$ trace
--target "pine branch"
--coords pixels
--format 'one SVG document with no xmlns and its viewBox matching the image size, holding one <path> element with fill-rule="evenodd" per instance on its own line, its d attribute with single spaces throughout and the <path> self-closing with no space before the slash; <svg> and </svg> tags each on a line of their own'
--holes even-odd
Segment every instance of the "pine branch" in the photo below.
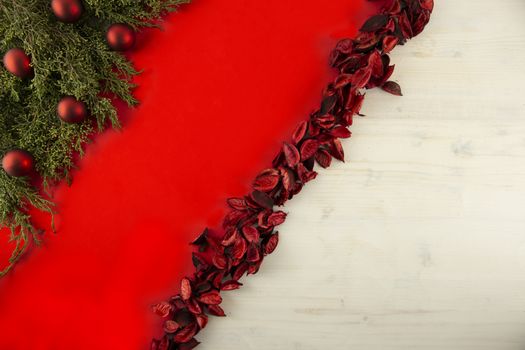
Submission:
<svg viewBox="0 0 525 350">
<path fill-rule="evenodd" d="M 61 180 L 70 180 L 70 172 L 74 165 L 74 154 L 83 154 L 83 149 L 93 133 L 105 131 L 108 127 L 120 128 L 116 110 L 111 101 L 114 96 L 133 106 L 137 103 L 132 94 L 133 86 L 130 78 L 139 73 L 124 56 L 109 49 L 105 41 L 105 31 L 111 23 L 126 23 L 137 29 L 141 27 L 156 27 L 164 14 L 176 10 L 179 5 L 189 2 L 188 0 L 84 0 L 85 13 L 77 24 L 59 23 L 49 9 L 49 0 L 0 0 L 0 56 L 13 47 L 19 47 L 30 55 L 35 74 L 32 80 L 21 80 L 0 67 L 0 155 L 14 148 L 21 148 L 30 152 L 36 160 L 36 169 L 42 180 L 41 191 L 33 187 L 28 179 L 12 178 L 0 169 L 0 227 L 9 227 L 11 231 L 11 240 L 17 243 L 8 267 L 0 273 L 0 277 L 9 271 L 27 250 L 31 242 L 38 242 L 38 230 L 32 223 L 27 209 L 31 206 L 52 214 L 53 204 L 44 191 Z M 56 116 L 57 102 L 65 95 L 71 95 L 86 103 L 92 118 L 78 125 L 62 123 Z"/>
</svg>

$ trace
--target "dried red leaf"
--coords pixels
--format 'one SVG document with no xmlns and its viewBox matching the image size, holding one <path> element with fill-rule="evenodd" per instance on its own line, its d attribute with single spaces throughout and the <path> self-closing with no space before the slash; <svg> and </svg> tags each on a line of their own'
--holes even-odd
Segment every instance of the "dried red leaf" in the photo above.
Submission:
<svg viewBox="0 0 525 350">
<path fill-rule="evenodd" d="M 354 89 L 359 89 L 364 88 L 371 78 L 372 72 L 371 68 L 367 67 L 364 68 L 359 70 L 353 75 L 353 79 L 352 84 Z"/>
<path fill-rule="evenodd" d="M 333 94 L 331 95 L 326 95 L 323 99 L 321 105 L 320 112 L 319 110 L 320 115 L 332 112 L 337 102 L 337 95 Z M 315 135 L 310 132 L 311 136 Z"/>
<path fill-rule="evenodd" d="M 272 209 L 274 205 L 273 199 L 265 193 L 260 191 L 256 190 L 252 192 L 251 196 L 254 202 L 260 206 L 260 207 L 268 209 Z"/>
<path fill-rule="evenodd" d="M 283 145 L 283 152 L 288 165 L 292 168 L 293 168 L 298 164 L 300 160 L 300 156 L 299 152 L 295 146 L 291 144 L 285 142 Z"/>
<path fill-rule="evenodd" d="M 351 74 L 342 74 L 338 76 L 337 76 L 334 82 L 334 88 L 336 89 L 340 89 L 346 86 L 352 82 L 353 75 Z"/>
<path fill-rule="evenodd" d="M 424 9 L 429 11 L 432 12 L 434 7 L 434 0 L 420 0 L 420 6 Z"/>
<path fill-rule="evenodd" d="M 176 332 L 179 328 L 180 327 L 178 323 L 172 320 L 166 320 L 164 324 L 164 331 L 169 334 L 172 334 Z"/>
<path fill-rule="evenodd" d="M 190 244 L 199 246 L 204 245 L 207 243 L 208 230 L 207 228 Z"/>
<path fill-rule="evenodd" d="M 265 254 L 268 255 L 272 253 L 273 253 L 277 246 L 279 241 L 279 235 L 280 234 L 276 233 L 275 234 L 271 236 L 265 245 L 264 250 Z"/>
<path fill-rule="evenodd" d="M 224 317 L 225 315 L 224 311 L 220 306 L 216 305 L 208 305 L 207 310 L 208 308 L 208 312 L 212 315 L 220 317 Z"/>
<path fill-rule="evenodd" d="M 223 236 L 222 245 L 226 247 L 232 245 L 237 240 L 238 236 L 238 232 L 236 228 L 234 227 L 232 228 L 227 229 L 225 235 Z"/>
<path fill-rule="evenodd" d="M 199 315 L 195 315 L 196 319 L 196 321 L 200 329 L 201 329 L 205 328 L 208 322 L 208 316 L 204 314 L 197 314 Z"/>
<path fill-rule="evenodd" d="M 258 272 L 263 261 L 263 260 L 262 256 L 261 259 L 254 263 L 250 265 L 249 266 L 248 271 L 248 275 L 252 275 L 257 273 Z"/>
<path fill-rule="evenodd" d="M 332 157 L 326 150 L 321 150 L 319 151 L 318 151 L 315 157 L 315 159 L 320 166 L 324 168 L 325 168 L 329 167 L 331 163 Z"/>
<path fill-rule="evenodd" d="M 198 346 L 201 343 L 194 338 L 183 344 L 180 344 L 177 350 L 191 350 Z"/>
<path fill-rule="evenodd" d="M 257 176 L 252 187 L 256 190 L 264 192 L 268 192 L 274 189 L 277 185 L 279 183 L 280 177 L 278 170 L 274 169 L 266 169 Z"/>
<path fill-rule="evenodd" d="M 161 317 L 165 318 L 166 316 L 167 318 L 172 310 L 172 306 L 170 303 L 166 302 L 162 302 L 157 304 L 152 307 L 152 311 Z"/>
<path fill-rule="evenodd" d="M 221 287 L 221 290 L 224 291 L 229 291 L 239 289 L 242 285 L 242 283 L 241 283 L 236 280 L 230 280 L 225 282 L 224 282 Z"/>
<path fill-rule="evenodd" d="M 284 189 L 288 191 L 292 191 L 295 186 L 295 176 L 293 172 L 289 169 L 287 168 L 281 168 L 282 181 Z"/>
<path fill-rule="evenodd" d="M 214 290 L 204 293 L 198 297 L 198 300 L 203 303 L 209 305 L 217 305 L 221 303 L 222 301 L 222 297 L 221 297 L 219 292 Z"/>
<path fill-rule="evenodd" d="M 384 70 L 383 63 L 383 61 L 380 53 L 379 50 L 375 50 L 369 55 L 368 62 L 368 66 L 371 68 L 372 76 L 378 77 L 382 75 Z"/>
<path fill-rule="evenodd" d="M 227 200 L 227 204 L 233 209 L 238 210 L 244 210 L 247 208 L 245 200 L 242 198 L 230 198 Z"/>
<path fill-rule="evenodd" d="M 240 236 L 234 244 L 232 251 L 232 257 L 235 259 L 239 260 L 243 257 L 247 250 L 247 244 L 245 239 L 241 237 Z"/>
<path fill-rule="evenodd" d="M 313 139 L 307 139 L 309 140 L 305 140 L 301 146 L 300 152 L 301 156 L 301 158 L 303 161 L 310 158 L 314 156 L 317 151 L 319 147 L 319 143 L 317 140 Z"/>
<path fill-rule="evenodd" d="M 185 301 L 190 299 L 192 294 L 192 289 L 190 280 L 187 278 L 183 278 L 181 282 L 181 290 L 180 294 L 183 300 L 185 300 Z"/>
<path fill-rule="evenodd" d="M 392 51 L 399 42 L 399 40 L 397 37 L 393 36 L 386 36 L 383 40 L 383 51 L 384 53 L 388 53 Z"/>
<path fill-rule="evenodd" d="M 151 346 L 151 350 L 167 350 L 169 345 L 169 341 L 167 337 L 166 336 L 159 340 L 153 340 Z"/>
<path fill-rule="evenodd" d="M 298 144 L 305 136 L 308 129 L 308 123 L 307 121 L 303 121 L 299 123 L 292 135 L 292 140 L 294 144 Z"/>
<path fill-rule="evenodd" d="M 341 143 L 339 139 L 334 139 L 331 144 L 330 150 L 330 154 L 335 158 L 341 161 L 344 161 L 344 150 Z"/>
<path fill-rule="evenodd" d="M 391 94 L 398 96 L 402 96 L 402 93 L 400 85 L 398 83 L 391 81 L 387 81 L 381 88 L 385 91 Z"/>
<path fill-rule="evenodd" d="M 173 339 L 175 343 L 186 343 L 190 341 L 196 333 L 198 331 L 198 327 L 196 323 L 194 323 L 185 327 L 176 334 Z"/>
<path fill-rule="evenodd" d="M 200 314 L 202 313 L 202 309 L 198 301 L 193 298 L 192 298 L 188 300 L 186 304 L 189 311 L 193 314 Z"/>
<path fill-rule="evenodd" d="M 258 230 L 255 227 L 251 226 L 246 226 L 242 228 L 242 230 L 243 234 L 247 241 L 251 243 L 259 241 L 260 237 Z"/>
<path fill-rule="evenodd" d="M 352 134 L 351 133 L 346 127 L 341 126 L 333 129 L 332 130 L 330 133 L 333 137 L 337 138 L 341 138 L 345 139 L 351 137 Z"/>
<path fill-rule="evenodd" d="M 222 254 L 218 253 L 213 256 L 212 261 L 215 267 L 219 268 L 218 269 L 222 270 L 226 269 L 228 265 L 228 261 L 226 257 Z"/>
<path fill-rule="evenodd" d="M 382 15 L 377 15 L 373 16 L 367 20 L 360 30 L 362 32 L 375 32 L 387 25 L 389 17 L 387 15 L 381 14 Z"/>
<path fill-rule="evenodd" d="M 255 244 L 251 244 L 248 249 L 247 251 L 247 255 L 246 260 L 249 262 L 256 262 L 260 260 L 260 254 L 259 247 Z"/>
<path fill-rule="evenodd" d="M 318 174 L 314 171 L 311 171 L 307 170 L 305 166 L 301 163 L 300 162 L 297 169 L 298 175 L 300 179 L 303 183 L 306 183 L 314 179 L 317 175 Z"/>
<path fill-rule="evenodd" d="M 244 263 L 239 264 L 236 268 L 232 275 L 232 278 L 235 280 L 240 280 L 240 279 L 246 272 L 248 268 L 248 264 L 246 262 L 242 262 Z"/>
<path fill-rule="evenodd" d="M 267 223 L 268 225 L 274 227 L 280 225 L 285 221 L 287 214 L 281 211 L 280 211 L 272 213 L 269 217 L 268 216 Z"/>
</svg>

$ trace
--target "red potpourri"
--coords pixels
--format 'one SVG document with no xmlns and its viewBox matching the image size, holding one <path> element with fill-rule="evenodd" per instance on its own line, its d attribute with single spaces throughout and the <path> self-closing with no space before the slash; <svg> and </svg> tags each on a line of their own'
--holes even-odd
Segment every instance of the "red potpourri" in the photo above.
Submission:
<svg viewBox="0 0 525 350">
<path fill-rule="evenodd" d="M 394 71 L 388 54 L 396 45 L 401 45 L 421 32 L 429 21 L 434 4 L 433 0 L 386 0 L 380 13 L 368 19 L 355 39 L 342 39 L 330 55 L 330 65 L 338 70 L 339 76 L 325 88 L 320 108 L 311 114 L 308 120 L 301 122 L 294 131 L 290 142 L 285 142 L 272 164 L 272 168 L 263 170 L 254 180 L 251 193 L 242 198 L 230 198 L 227 202 L 231 209 L 224 219 L 222 236 L 206 230 L 191 243 L 198 249 L 193 254 L 194 274 L 181 280 L 180 293 L 154 306 L 153 311 L 165 319 L 163 339 L 152 341 L 151 350 L 187 350 L 195 348 L 199 343 L 194 337 L 208 323 L 208 315 L 226 316 L 220 305 L 222 301 L 221 292 L 241 288 L 241 276 L 257 273 L 265 257 L 275 250 L 280 236 L 274 229 L 285 221 L 286 213 L 273 209 L 277 206 L 281 206 L 299 192 L 306 183 L 316 178 L 315 163 L 324 168 L 329 167 L 333 158 L 344 161 L 344 153 L 340 139 L 348 138 L 352 135 L 348 129 L 352 124 L 353 116 L 359 114 L 365 95 L 365 90 L 380 87 L 391 94 L 402 96 L 401 89 L 397 83 L 388 80 Z"/>
</svg>

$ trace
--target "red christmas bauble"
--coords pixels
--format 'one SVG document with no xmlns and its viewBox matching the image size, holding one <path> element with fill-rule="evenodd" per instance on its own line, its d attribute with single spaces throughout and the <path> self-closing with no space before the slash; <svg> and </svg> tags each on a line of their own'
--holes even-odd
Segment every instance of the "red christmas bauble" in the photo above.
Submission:
<svg viewBox="0 0 525 350">
<path fill-rule="evenodd" d="M 61 120 L 67 123 L 79 123 L 85 120 L 88 115 L 87 107 L 84 102 L 80 101 L 75 98 L 71 96 L 66 96 L 61 99 L 58 104 L 57 109 L 57 114 Z"/>
<path fill-rule="evenodd" d="M 7 174 L 14 177 L 18 177 L 27 176 L 31 174 L 34 168 L 34 159 L 32 155 L 24 150 L 16 149 L 7 152 L 4 156 L 2 160 L 2 167 Z"/>
<path fill-rule="evenodd" d="M 3 63 L 5 68 L 14 75 L 21 78 L 27 78 L 33 75 L 33 71 L 31 65 L 31 61 L 28 55 L 22 49 L 18 48 L 13 48 L 6 52 L 3 58 Z"/>
<path fill-rule="evenodd" d="M 66 23 L 73 23 L 79 20 L 82 15 L 84 11 L 84 8 L 81 0 L 51 0 L 51 8 L 54 14 L 59 21 Z"/>
<path fill-rule="evenodd" d="M 136 38 L 135 32 L 132 27 L 126 24 L 117 23 L 110 26 L 107 31 L 106 35 L 106 39 L 108 44 L 110 48 L 116 51 L 125 51 L 130 49 L 134 46 Z"/>
</svg>

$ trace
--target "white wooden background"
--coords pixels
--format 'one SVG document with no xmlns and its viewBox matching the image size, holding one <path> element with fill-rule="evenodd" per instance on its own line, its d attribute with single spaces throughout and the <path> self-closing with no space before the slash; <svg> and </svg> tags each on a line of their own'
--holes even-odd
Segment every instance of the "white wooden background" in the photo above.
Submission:
<svg viewBox="0 0 525 350">
<path fill-rule="evenodd" d="M 260 274 L 246 279 L 243 290 L 226 293 L 225 305 L 229 318 L 213 321 L 200 337 L 203 350 L 281 350 L 348 349 L 371 350 L 407 349 L 488 350 L 524 350 L 525 343 L 525 0 L 436 0 L 435 14 L 426 32 L 393 55 L 396 71 L 394 78 L 402 84 L 405 96 L 399 99 L 380 92 L 370 93 L 363 109 L 368 117 L 358 120 L 353 129 L 354 137 L 344 144 L 350 163 L 337 165 L 326 171 L 286 208 L 292 213 L 282 229 L 281 243 L 275 254 L 267 259 Z"/>
</svg>

